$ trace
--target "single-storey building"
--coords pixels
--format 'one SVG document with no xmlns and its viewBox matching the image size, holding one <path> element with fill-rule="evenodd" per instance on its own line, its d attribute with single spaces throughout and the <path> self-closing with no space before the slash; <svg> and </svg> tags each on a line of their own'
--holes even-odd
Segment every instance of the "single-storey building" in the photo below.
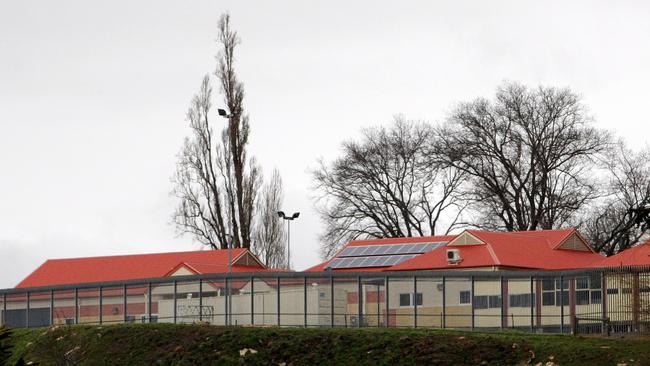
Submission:
<svg viewBox="0 0 650 366">
<path fill-rule="evenodd" d="M 228 258 L 225 250 L 48 260 L 16 287 L 20 288 L 170 277 L 170 281 L 162 284 L 88 288 L 80 289 L 76 295 L 70 290 L 55 291 L 52 301 L 49 293 L 30 293 L 29 312 L 26 318 L 26 294 L 10 295 L 6 302 L 7 310 L 2 318 L 8 325 L 21 326 L 28 320 L 30 327 L 49 324 L 51 307 L 53 323 L 156 322 L 193 322 L 200 319 L 215 324 L 225 324 L 228 312 L 230 324 L 336 326 L 413 326 L 469 328 L 533 327 L 541 331 L 568 327 L 576 315 L 598 318 L 608 309 L 613 321 L 629 322 L 627 307 L 638 309 L 647 301 L 643 296 L 629 301 L 631 291 L 650 295 L 650 278 L 642 276 L 630 281 L 615 276 L 604 278 L 597 273 L 569 279 L 517 277 L 517 272 L 586 269 L 619 266 L 650 265 L 650 241 L 608 258 L 594 252 L 577 229 L 569 229 L 516 232 L 493 232 L 468 229 L 457 235 L 357 240 L 350 241 L 331 258 L 304 271 L 305 278 L 289 277 L 278 279 L 277 270 L 268 269 L 247 249 L 233 249 L 232 272 L 256 272 L 255 279 L 215 280 L 174 283 L 174 276 L 197 274 L 226 273 Z M 473 277 L 410 276 L 418 271 L 473 272 Z M 366 272 L 363 278 L 336 276 L 332 284 L 326 273 Z M 480 272 L 507 271 L 508 277 L 480 276 Z M 409 276 L 387 276 L 407 271 Z M 633 315 L 638 324 L 642 315 Z M 227 298 L 233 311 L 227 311 Z"/>
</svg>

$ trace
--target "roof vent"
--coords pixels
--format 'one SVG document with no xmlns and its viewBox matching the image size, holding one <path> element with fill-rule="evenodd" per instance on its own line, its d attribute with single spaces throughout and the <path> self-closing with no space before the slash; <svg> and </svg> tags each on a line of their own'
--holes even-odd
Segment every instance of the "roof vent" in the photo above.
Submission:
<svg viewBox="0 0 650 366">
<path fill-rule="evenodd" d="M 459 249 L 447 249 L 446 252 L 447 256 L 447 260 L 449 264 L 459 264 L 462 260 Z"/>
</svg>

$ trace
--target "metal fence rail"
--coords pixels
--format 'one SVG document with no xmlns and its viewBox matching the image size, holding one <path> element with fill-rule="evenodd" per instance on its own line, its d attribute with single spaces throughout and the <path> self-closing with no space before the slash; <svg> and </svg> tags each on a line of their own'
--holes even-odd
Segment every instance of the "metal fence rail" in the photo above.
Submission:
<svg viewBox="0 0 650 366">
<path fill-rule="evenodd" d="M 650 333 L 650 267 L 621 267 L 567 271 L 453 271 L 309 273 L 303 272 L 267 272 L 195 275 L 32 288 L 0 290 L 0 324 L 12 327 L 37 327 L 61 324 L 153 323 L 159 322 L 182 323 L 205 322 L 218 325 L 268 325 L 306 327 L 426 327 L 477 330 L 515 329 L 530 332 L 577 333 Z"/>
</svg>

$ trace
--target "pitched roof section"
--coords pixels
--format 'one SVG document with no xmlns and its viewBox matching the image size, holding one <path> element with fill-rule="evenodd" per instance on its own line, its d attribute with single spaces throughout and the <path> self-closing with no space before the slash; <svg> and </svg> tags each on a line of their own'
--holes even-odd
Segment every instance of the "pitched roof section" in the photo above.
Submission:
<svg viewBox="0 0 650 366">
<path fill-rule="evenodd" d="M 594 267 L 604 267 L 627 266 L 650 266 L 650 239 L 640 244 L 635 246 L 634 246 L 612 256 L 604 258 L 600 261 L 594 264 Z"/>
<path fill-rule="evenodd" d="M 556 269 L 569 269 L 590 267 L 594 263 L 602 260 L 602 256 L 592 252 L 580 235 L 575 229 L 562 229 L 558 230 L 548 230 L 513 232 L 492 232 L 473 230 L 465 231 L 486 245 L 472 245 L 450 242 L 447 246 L 419 256 L 390 268 L 390 270 L 413 270 L 494 267 L 502 267 L 549 270 Z M 451 264 L 447 261 L 446 252 L 451 247 L 459 250 L 462 261 L 456 264 Z M 564 246 L 567 240 L 571 240 L 571 247 Z M 586 246 L 587 250 L 583 249 L 582 245 Z"/>
<path fill-rule="evenodd" d="M 359 246 L 365 246 L 386 245 L 427 243 L 438 242 L 448 242 L 452 240 L 457 236 L 454 235 L 447 235 L 443 236 L 434 236 L 412 237 L 388 238 L 374 239 L 354 240 L 349 242 L 340 249 L 333 257 L 326 261 L 310 268 L 306 269 L 305 272 L 315 272 L 324 271 L 333 260 L 339 257 L 340 254 L 347 248 Z M 333 269 L 331 270 L 338 272 L 357 271 L 361 270 L 365 272 L 386 270 L 392 267 L 387 267 L 383 267 L 343 268 Z"/>
<path fill-rule="evenodd" d="M 227 273 L 228 255 L 228 250 L 207 250 L 199 251 L 111 256 L 48 260 L 39 267 L 15 287 L 20 288 L 94 282 L 129 280 L 168 276 L 184 265 L 196 273 Z M 232 248 L 233 272 L 266 271 L 265 267 L 258 262 L 251 261 L 249 256 L 253 256 L 246 248 Z"/>
</svg>

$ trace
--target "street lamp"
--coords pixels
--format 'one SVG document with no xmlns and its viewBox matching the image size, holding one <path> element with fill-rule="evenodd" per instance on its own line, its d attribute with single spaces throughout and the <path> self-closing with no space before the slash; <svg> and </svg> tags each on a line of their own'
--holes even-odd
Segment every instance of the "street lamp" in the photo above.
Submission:
<svg viewBox="0 0 650 366">
<path fill-rule="evenodd" d="M 232 116 L 233 115 L 229 115 L 226 111 L 227 110 L 222 109 L 218 109 L 218 115 L 223 117 L 226 118 L 231 118 Z"/>
<path fill-rule="evenodd" d="M 300 214 L 300 212 L 296 212 L 292 215 L 287 217 L 283 211 L 278 211 L 278 216 L 283 219 L 287 220 L 288 228 L 287 249 L 287 269 L 290 269 L 290 224 L 293 220 L 298 218 Z"/>
</svg>

